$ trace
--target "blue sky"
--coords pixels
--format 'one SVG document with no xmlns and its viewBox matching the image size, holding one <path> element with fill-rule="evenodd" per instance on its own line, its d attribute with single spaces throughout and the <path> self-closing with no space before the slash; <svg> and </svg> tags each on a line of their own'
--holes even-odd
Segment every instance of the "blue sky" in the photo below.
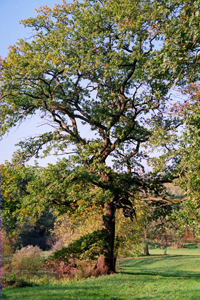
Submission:
<svg viewBox="0 0 200 300">
<path fill-rule="evenodd" d="M 33 17 L 37 15 L 35 8 L 39 8 L 41 6 L 47 5 L 52 8 L 57 4 L 61 4 L 63 0 L 31 0 L 33 1 L 27 0 L 1 0 L 0 3 L 0 41 L 1 39 L 0 48 L 0 55 L 4 58 L 7 54 L 8 50 L 8 46 L 16 43 L 19 38 L 24 38 L 30 35 L 32 29 L 28 28 L 24 28 L 24 26 L 18 23 L 20 20 L 30 18 L 28 17 Z"/>
<path fill-rule="evenodd" d="M 29 37 L 31 34 L 31 28 L 24 28 L 24 26 L 18 23 L 20 20 L 29 18 L 37 15 L 35 8 L 39 8 L 41 6 L 47 5 L 52 8 L 57 4 L 61 4 L 63 0 L 4 0 L 0 0 L 0 56 L 6 57 L 8 52 L 8 46 L 16 43 L 18 39 L 23 38 Z M 12 154 L 16 148 L 14 145 L 24 138 L 36 133 L 40 134 L 41 130 L 45 131 L 43 127 L 39 127 L 36 120 L 31 119 L 19 127 L 14 129 L 0 141 L 0 164 L 7 160 L 11 162 Z M 54 162 L 56 158 L 50 157 L 39 163 L 44 165 L 48 162 Z M 30 162 L 33 163 L 33 160 Z"/>
</svg>

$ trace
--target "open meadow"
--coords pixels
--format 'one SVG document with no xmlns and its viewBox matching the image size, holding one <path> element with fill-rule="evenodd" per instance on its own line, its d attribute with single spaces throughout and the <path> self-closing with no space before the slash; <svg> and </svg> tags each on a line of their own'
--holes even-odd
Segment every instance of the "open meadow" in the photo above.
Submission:
<svg viewBox="0 0 200 300">
<path fill-rule="evenodd" d="M 168 249 L 168 255 L 163 255 L 161 250 L 154 249 L 150 251 L 151 256 L 147 257 L 130 258 L 122 259 L 116 275 L 104 276 L 97 278 L 90 278 L 88 279 L 64 282 L 53 281 L 49 281 L 46 276 L 35 284 L 35 286 L 18 288 L 8 287 L 2 290 L 2 299 L 17 300 L 62 300 L 66 299 L 71 300 L 94 300 L 98 299 L 117 300 L 127 299 L 142 300 L 152 299 L 155 300 L 196 300 L 200 299 L 200 253 L 198 249 Z"/>
</svg>

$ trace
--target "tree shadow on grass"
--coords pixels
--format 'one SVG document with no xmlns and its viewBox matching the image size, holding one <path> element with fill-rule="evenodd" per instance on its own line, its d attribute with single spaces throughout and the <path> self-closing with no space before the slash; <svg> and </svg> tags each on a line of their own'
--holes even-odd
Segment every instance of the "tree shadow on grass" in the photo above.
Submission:
<svg viewBox="0 0 200 300">
<path fill-rule="evenodd" d="M 134 275 L 159 275 L 167 277 L 191 277 L 200 278 L 200 272 L 195 271 L 195 267 L 196 267 L 195 262 L 200 259 L 200 256 L 196 255 L 191 256 L 189 261 L 187 255 L 174 255 L 172 256 L 165 256 L 147 257 L 139 259 L 134 259 L 124 260 L 120 265 L 124 268 L 117 272 L 120 273 Z M 184 270 L 187 268 L 184 266 L 187 266 L 194 270 Z M 191 266 L 190 263 L 194 263 Z"/>
<path fill-rule="evenodd" d="M 195 272 L 175 271 L 177 272 L 164 272 L 160 270 L 144 271 L 130 271 L 124 270 L 126 271 L 121 271 L 117 273 L 131 275 L 155 275 L 155 276 L 159 275 L 165 277 L 179 277 L 190 278 L 194 277 L 196 278 L 200 278 L 200 274 Z"/>
</svg>

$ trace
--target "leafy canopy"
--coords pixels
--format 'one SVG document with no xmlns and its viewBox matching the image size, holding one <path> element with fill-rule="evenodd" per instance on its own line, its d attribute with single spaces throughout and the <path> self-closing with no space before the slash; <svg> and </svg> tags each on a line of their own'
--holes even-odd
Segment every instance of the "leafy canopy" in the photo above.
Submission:
<svg viewBox="0 0 200 300">
<path fill-rule="evenodd" d="M 20 149 L 14 154 L 14 162 L 23 164 L 32 157 L 45 156 L 52 152 L 56 154 L 71 155 L 71 165 L 65 160 L 38 173 L 36 181 L 28 187 L 30 195 L 26 195 L 24 203 L 28 207 L 32 207 L 35 211 L 49 203 L 58 204 L 61 208 L 81 206 L 79 201 L 83 199 L 83 203 L 90 203 L 91 195 L 88 191 L 97 187 L 98 191 L 93 198 L 95 203 L 105 202 L 109 199 L 115 203 L 116 207 L 121 207 L 127 212 L 127 207 L 132 208 L 135 197 L 138 191 L 156 188 L 159 182 L 170 181 L 176 172 L 170 167 L 157 178 L 156 184 L 151 177 L 145 178 L 143 161 L 146 157 L 141 148 L 149 141 L 148 148 L 156 143 L 166 147 L 165 138 L 176 132 L 183 119 L 177 117 L 170 108 L 170 90 L 175 84 L 182 85 L 188 80 L 198 80 L 199 22 L 198 13 L 199 1 L 149 1 L 111 0 L 109 1 L 75 1 L 71 4 L 56 5 L 53 10 L 45 6 L 37 10 L 39 16 L 22 21 L 24 25 L 33 29 L 33 36 L 31 40 L 21 39 L 15 46 L 11 46 L 8 57 L 2 60 L 2 123 L 1 130 L 3 135 L 15 126 L 29 117 L 38 114 L 49 122 L 53 129 L 43 134 L 28 139 L 19 143 Z M 112 166 L 108 163 L 113 160 Z"/>
</svg>

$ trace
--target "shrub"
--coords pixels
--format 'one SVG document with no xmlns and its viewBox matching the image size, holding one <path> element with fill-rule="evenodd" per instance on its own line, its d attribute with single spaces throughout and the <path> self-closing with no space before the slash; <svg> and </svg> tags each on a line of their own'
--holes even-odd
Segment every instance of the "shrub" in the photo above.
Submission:
<svg viewBox="0 0 200 300">
<path fill-rule="evenodd" d="M 76 259 L 69 259 L 68 262 L 64 261 L 54 260 L 46 260 L 43 265 L 44 268 L 55 275 L 56 275 L 57 279 L 66 279 L 78 281 L 80 279 L 89 277 L 94 267 L 94 262 L 89 260 L 85 261 L 82 260 L 80 261 Z"/>
<path fill-rule="evenodd" d="M 200 244 L 195 243 L 191 243 L 189 244 L 190 243 L 186 244 L 185 243 L 184 248 L 191 249 L 198 249 L 199 248 L 200 250 Z"/>
<path fill-rule="evenodd" d="M 12 265 L 13 269 L 20 271 L 26 270 L 27 271 L 31 271 L 33 272 L 39 270 L 42 260 L 42 253 L 41 249 L 37 246 L 34 247 L 29 245 L 30 246 L 25 247 L 20 250 L 17 250 L 13 256 L 12 261 Z"/>
</svg>

